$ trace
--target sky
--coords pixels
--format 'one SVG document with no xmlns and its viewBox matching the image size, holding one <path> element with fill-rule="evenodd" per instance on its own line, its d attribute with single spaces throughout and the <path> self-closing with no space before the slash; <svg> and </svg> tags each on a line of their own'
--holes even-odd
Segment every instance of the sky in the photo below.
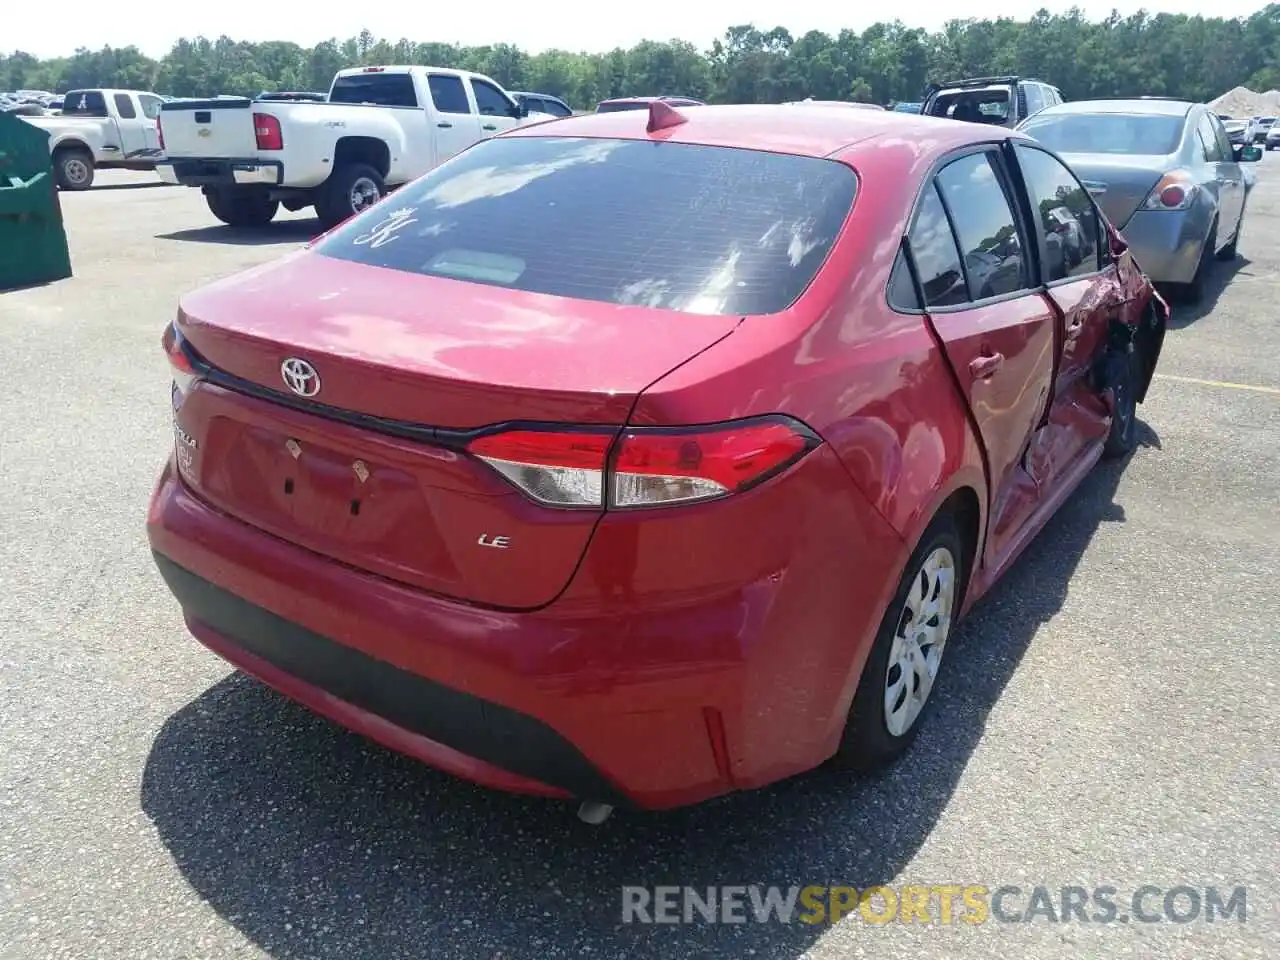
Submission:
<svg viewBox="0 0 1280 960">
<path fill-rule="evenodd" d="M 680 0 L 647 0 L 639 6 L 590 5 L 593 15 L 572 12 L 584 8 L 514 0 L 488 0 L 482 11 L 470 4 L 355 4 L 319 3 L 302 7 L 291 3 L 222 7 L 235 12 L 218 27 L 209 27 L 211 7 L 203 4 L 169 4 L 143 14 L 141 5 L 108 3 L 101 0 L 60 0 L 56 16 L 48 16 L 37 4 L 21 3 L 0 19 L 0 51 L 23 50 L 42 58 L 68 55 L 78 47 L 135 46 L 154 58 L 165 54 L 177 38 L 225 33 L 237 40 L 259 41 L 288 39 L 308 46 L 333 36 L 343 40 L 367 28 L 378 37 L 479 45 L 509 41 L 532 53 L 553 48 L 593 52 L 634 45 L 641 40 L 683 39 L 705 48 L 730 25 L 752 23 L 763 30 L 782 25 L 797 36 L 815 28 L 832 34 L 843 28 L 863 29 L 892 12 L 908 26 L 935 29 L 951 18 L 1007 16 L 1026 20 L 1041 6 L 1057 13 L 1078 5 L 1090 19 L 1103 19 L 1114 6 L 1123 15 L 1145 8 L 1149 11 L 1225 17 L 1248 16 L 1265 6 L 1265 0 L 1175 0 L 1039 3 L 1014 0 L 899 0 L 883 8 L 870 3 L 859 12 L 854 5 L 824 0 L 736 0 L 732 3 Z"/>
</svg>

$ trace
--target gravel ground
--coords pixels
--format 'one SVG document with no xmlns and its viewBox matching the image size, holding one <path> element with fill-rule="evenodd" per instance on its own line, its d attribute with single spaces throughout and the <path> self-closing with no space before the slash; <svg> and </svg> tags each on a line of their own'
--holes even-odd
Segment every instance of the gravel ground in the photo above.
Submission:
<svg viewBox="0 0 1280 960">
<path fill-rule="evenodd" d="M 1244 960 L 1280 955 L 1280 722 L 1279 718 L 1280 404 L 1280 154 L 1261 163 L 1238 261 L 1219 267 L 1216 292 L 1200 310 L 1180 312 L 1145 407 L 1142 448 L 1125 465 L 1100 467 L 958 634 L 938 707 L 907 763 L 875 781 L 822 773 L 668 815 L 616 815 L 603 829 L 581 826 L 566 806 L 478 790 L 382 750 L 237 675 L 191 640 L 151 563 L 143 530 L 146 500 L 170 444 L 166 365 L 157 341 L 181 291 L 277 255 L 311 236 L 315 221 L 292 219 L 252 236 L 215 225 L 196 192 L 152 185 L 149 175 L 107 174 L 91 193 L 63 196 L 76 274 L 72 280 L 0 296 L 0 673 L 0 956 L 7 958 L 338 958 L 687 957 L 1063 958 L 1113 956 Z M 622 884 L 970 884 L 1022 886 L 1005 910 L 1024 910 L 1031 886 L 1116 886 L 1122 912 L 1139 886 L 1248 887 L 1247 920 L 1136 923 L 870 924 L 856 915 L 837 924 L 644 926 L 619 922 Z"/>
</svg>

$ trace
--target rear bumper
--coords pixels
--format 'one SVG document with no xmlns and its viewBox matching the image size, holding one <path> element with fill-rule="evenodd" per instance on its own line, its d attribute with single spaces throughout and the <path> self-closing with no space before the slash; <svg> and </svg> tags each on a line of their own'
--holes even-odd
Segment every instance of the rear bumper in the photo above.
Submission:
<svg viewBox="0 0 1280 960">
<path fill-rule="evenodd" d="M 155 552 L 154 557 L 162 576 L 182 607 L 191 631 L 202 643 L 239 668 L 323 714 L 373 736 L 390 747 L 447 770 L 500 789 L 556 796 L 578 795 L 616 804 L 627 801 L 569 742 L 537 719 L 447 687 L 343 645 L 242 599 Z"/>
<path fill-rule="evenodd" d="M 168 183 L 196 187 L 213 186 L 220 187 L 242 185 L 278 186 L 284 183 L 283 162 L 256 158 L 167 158 L 156 166 L 162 180 Z"/>
<path fill-rule="evenodd" d="M 1132 215 L 1121 232 L 1139 265 L 1152 280 L 1159 283 L 1187 283 L 1193 279 L 1207 235 L 1209 223 L 1200 217 L 1196 208 L 1186 212 L 1170 212 L 1155 210 L 1140 210 Z"/>
<path fill-rule="evenodd" d="M 812 526 L 797 510 L 790 518 L 816 553 L 750 582 L 633 601 L 604 595 L 616 579 L 587 560 L 562 597 L 541 611 L 503 612 L 443 599 L 334 562 L 228 517 L 193 495 L 167 465 L 149 508 L 148 531 L 157 563 L 197 639 L 239 668 L 323 715 L 403 753 L 467 779 L 498 789 L 656 809 L 688 804 L 811 769 L 834 753 L 857 678 L 905 552 L 902 542 L 860 501 L 845 505 L 829 486 L 836 476 L 849 483 L 833 454 L 822 447 L 812 455 L 808 483 L 824 492 Z M 857 544 L 849 558 L 876 557 L 874 570 L 844 567 L 834 544 Z M 627 518 L 612 535 L 636 543 Z M 612 536 L 603 522 L 599 538 Z"/>
</svg>

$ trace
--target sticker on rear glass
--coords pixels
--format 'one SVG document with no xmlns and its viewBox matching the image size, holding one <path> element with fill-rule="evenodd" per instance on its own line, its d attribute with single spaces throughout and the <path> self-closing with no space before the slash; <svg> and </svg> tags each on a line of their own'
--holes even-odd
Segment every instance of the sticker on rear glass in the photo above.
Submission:
<svg viewBox="0 0 1280 960">
<path fill-rule="evenodd" d="M 356 237 L 353 241 L 356 245 L 367 245 L 372 249 L 376 249 L 398 238 L 399 232 L 406 226 L 417 221 L 412 208 L 402 208 L 392 212 L 388 217 L 372 228 L 369 232 Z"/>
</svg>

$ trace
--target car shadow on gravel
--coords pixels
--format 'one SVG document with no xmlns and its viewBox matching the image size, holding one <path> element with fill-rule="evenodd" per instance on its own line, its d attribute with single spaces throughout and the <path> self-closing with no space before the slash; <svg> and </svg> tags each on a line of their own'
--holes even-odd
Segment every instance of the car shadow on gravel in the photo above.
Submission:
<svg viewBox="0 0 1280 960">
<path fill-rule="evenodd" d="M 1161 291 L 1172 307 L 1170 329 L 1175 330 L 1183 329 L 1203 319 L 1212 312 L 1222 294 L 1235 276 L 1249 266 L 1252 262 L 1246 257 L 1241 255 L 1229 262 L 1215 261 L 1205 284 L 1204 294 L 1197 303 L 1186 303 L 1176 291 Z"/>
<path fill-rule="evenodd" d="M 224 919 L 273 957 L 370 960 L 398 957 L 496 958 L 560 956 L 793 959 L 814 944 L 826 928 L 799 923 L 646 925 L 621 923 L 622 885 L 820 884 L 865 887 L 893 881 L 912 859 L 946 807 L 993 708 L 1040 626 L 1060 610 L 1075 568 L 1099 525 L 1126 519 L 1114 496 L 1126 462 L 1101 463 L 995 589 L 958 629 L 931 717 L 906 761 L 879 777 L 861 779 L 825 768 L 769 788 L 663 814 L 619 813 L 600 828 L 583 826 L 567 803 L 510 796 L 468 785 L 353 736 L 240 674 L 231 674 L 165 722 L 148 757 L 142 784 L 141 805 L 187 881 Z M 1141 423 L 1140 443 L 1157 448 L 1160 440 Z"/>
<path fill-rule="evenodd" d="M 156 235 L 156 239 L 243 246 L 257 246 L 296 242 L 305 243 L 322 233 L 323 229 L 318 220 L 309 218 L 277 221 L 262 227 L 235 227 L 219 225 L 187 229 Z"/>
</svg>

